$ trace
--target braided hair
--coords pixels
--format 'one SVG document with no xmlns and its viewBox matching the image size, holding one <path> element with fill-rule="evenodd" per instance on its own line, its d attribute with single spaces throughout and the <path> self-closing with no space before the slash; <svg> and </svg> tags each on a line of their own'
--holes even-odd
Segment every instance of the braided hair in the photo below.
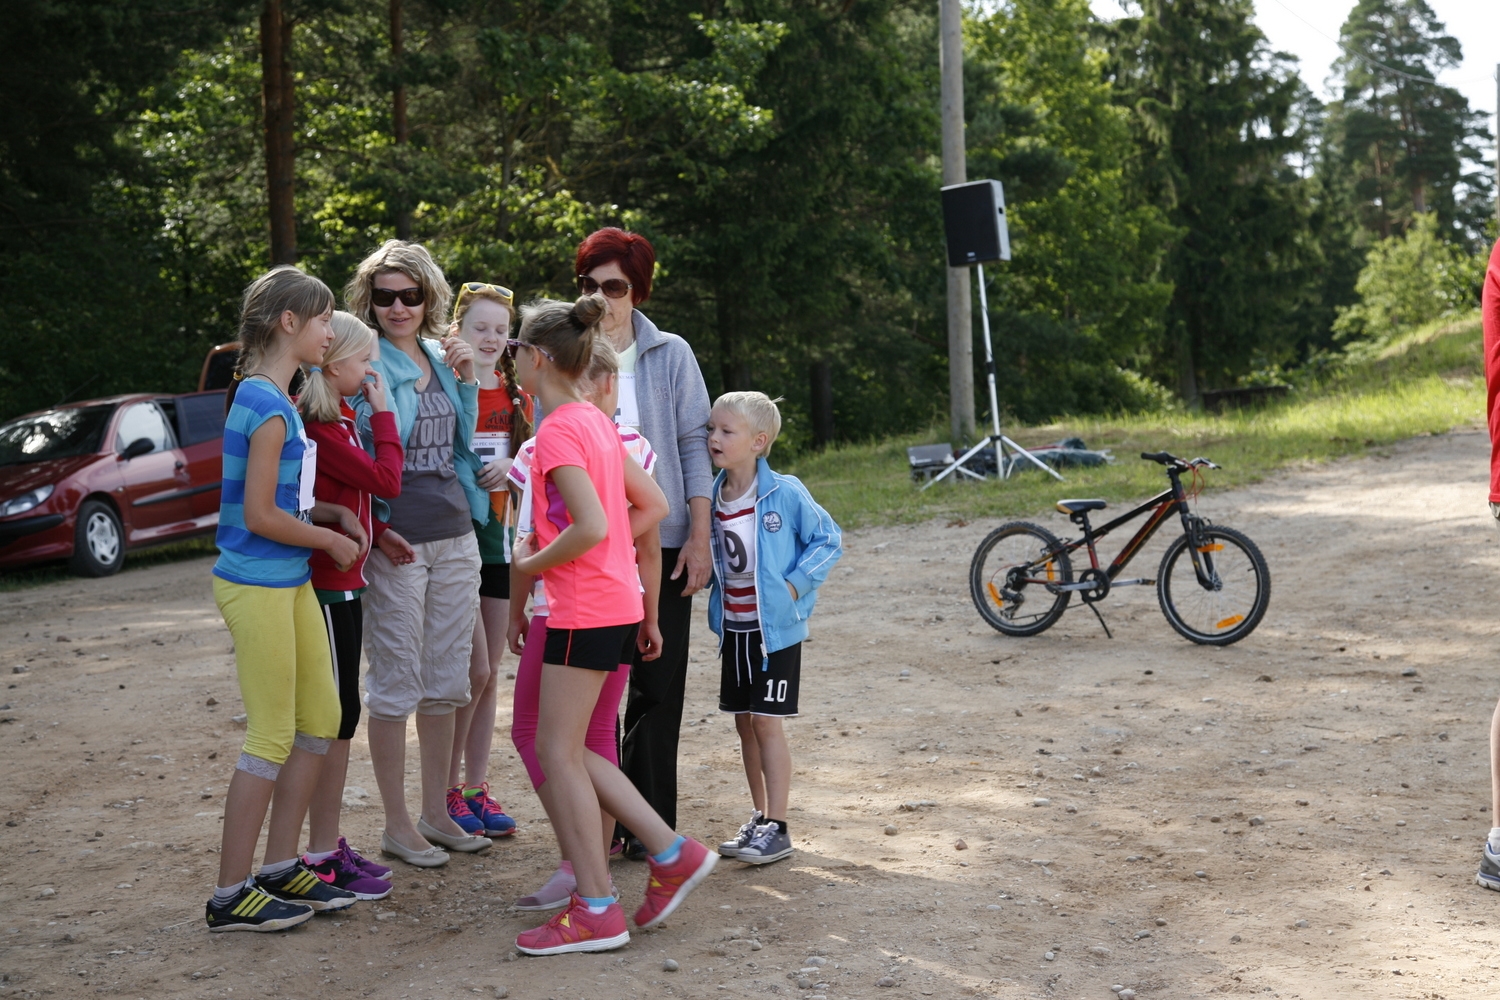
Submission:
<svg viewBox="0 0 1500 1000">
<path fill-rule="evenodd" d="M 509 447 L 510 457 L 515 458 L 524 442 L 533 436 L 533 426 L 524 409 L 525 395 L 520 385 L 515 370 L 514 359 L 508 351 L 502 353 L 497 370 L 501 377 L 502 383 L 512 405 L 512 430 Z"/>
</svg>

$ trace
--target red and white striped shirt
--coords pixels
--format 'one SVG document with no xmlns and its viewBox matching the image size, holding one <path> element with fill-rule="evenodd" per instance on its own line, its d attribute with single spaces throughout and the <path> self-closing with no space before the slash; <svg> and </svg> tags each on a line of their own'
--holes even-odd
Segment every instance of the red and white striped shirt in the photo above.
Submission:
<svg viewBox="0 0 1500 1000">
<path fill-rule="evenodd" d="M 731 631 L 754 631 L 760 628 L 755 581 L 756 543 L 755 488 L 754 484 L 742 498 L 726 501 L 721 487 L 715 506 L 714 528 L 717 532 L 726 570 L 723 591 L 725 628 Z"/>
</svg>

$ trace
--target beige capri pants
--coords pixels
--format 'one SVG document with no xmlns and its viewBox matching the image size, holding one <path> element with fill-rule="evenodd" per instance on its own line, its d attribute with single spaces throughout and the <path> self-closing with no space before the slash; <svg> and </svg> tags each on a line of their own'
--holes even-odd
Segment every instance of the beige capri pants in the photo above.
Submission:
<svg viewBox="0 0 1500 1000">
<path fill-rule="evenodd" d="M 372 548 L 364 570 L 370 586 L 364 595 L 366 672 L 364 704 L 373 719 L 403 723 L 413 711 L 426 715 L 443 715 L 469 704 L 469 668 L 474 628 L 479 606 L 480 556 L 474 532 L 453 538 L 413 544 L 417 558 L 409 565 L 397 566 L 377 548 Z"/>
</svg>

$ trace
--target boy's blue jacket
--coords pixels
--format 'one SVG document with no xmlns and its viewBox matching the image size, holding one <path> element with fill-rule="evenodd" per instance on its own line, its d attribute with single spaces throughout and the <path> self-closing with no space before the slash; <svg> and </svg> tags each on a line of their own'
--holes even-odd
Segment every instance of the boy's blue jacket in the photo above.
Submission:
<svg viewBox="0 0 1500 1000">
<path fill-rule="evenodd" d="M 756 510 L 756 600 L 760 618 L 764 655 L 797 644 L 808 637 L 808 620 L 814 608 L 818 588 L 841 556 L 841 531 L 828 513 L 816 503 L 798 478 L 773 472 L 764 457 L 757 460 Z M 723 581 L 727 570 L 717 532 L 710 532 L 713 572 L 710 584 L 709 625 L 723 642 Z M 722 470 L 715 479 L 711 493 L 716 502 L 725 477 Z M 799 594 L 795 603 L 786 589 L 789 581 Z"/>
<path fill-rule="evenodd" d="M 470 447 L 478 416 L 478 385 L 461 383 L 446 364 L 437 341 L 418 337 L 418 343 L 426 353 L 436 378 L 454 407 L 457 416 L 453 458 L 456 475 L 470 505 L 472 519 L 482 526 L 488 522 L 491 508 L 490 494 L 478 486 L 477 475 L 482 469 L 482 462 Z M 379 357 L 371 360 L 371 367 L 379 372 L 386 389 L 388 406 L 395 413 L 403 446 L 408 446 L 418 410 L 416 384 L 421 375 L 420 367 L 403 352 L 384 343 Z M 370 425 L 371 411 L 362 394 L 346 398 L 356 413 L 356 425 L 367 451 L 373 454 L 373 435 Z M 384 498 L 376 498 L 375 515 L 382 521 L 389 520 L 389 509 Z"/>
</svg>

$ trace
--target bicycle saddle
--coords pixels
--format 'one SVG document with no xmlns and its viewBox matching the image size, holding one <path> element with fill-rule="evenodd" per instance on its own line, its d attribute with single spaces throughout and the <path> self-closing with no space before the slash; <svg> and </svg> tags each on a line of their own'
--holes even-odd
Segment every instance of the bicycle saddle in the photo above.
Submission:
<svg viewBox="0 0 1500 1000">
<path fill-rule="evenodd" d="M 1100 499 L 1063 499 L 1056 502 L 1056 508 L 1061 512 L 1071 515 L 1094 510 L 1102 510 L 1107 508 L 1107 501 Z"/>
</svg>

